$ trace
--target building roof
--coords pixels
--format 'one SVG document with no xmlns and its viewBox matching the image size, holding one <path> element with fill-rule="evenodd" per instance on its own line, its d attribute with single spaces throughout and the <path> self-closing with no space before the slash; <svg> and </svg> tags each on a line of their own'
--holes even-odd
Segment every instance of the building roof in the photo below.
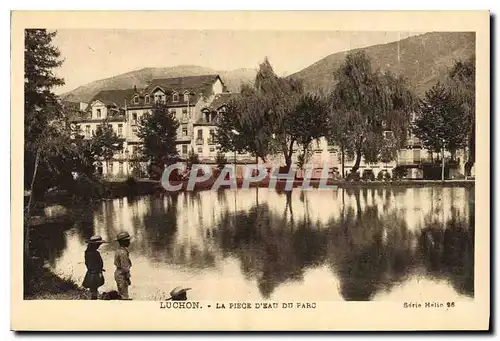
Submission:
<svg viewBox="0 0 500 341">
<path fill-rule="evenodd" d="M 91 102 L 98 100 L 102 102 L 108 106 L 124 107 L 126 100 L 132 97 L 135 93 L 137 89 L 131 88 L 133 89 L 115 90 L 104 90 L 99 92 L 92 98 Z"/>
<path fill-rule="evenodd" d="M 212 86 L 215 81 L 220 78 L 216 73 L 211 75 L 192 76 L 184 77 L 179 77 L 159 79 L 155 79 L 151 80 L 150 84 L 147 89 L 149 90 L 148 92 L 152 90 L 157 86 L 159 86 L 166 90 L 174 90 L 180 93 L 186 90 L 192 91 L 204 88 L 208 86 Z"/>
<path fill-rule="evenodd" d="M 218 110 L 222 107 L 226 105 L 232 100 L 238 97 L 240 93 L 231 93 L 227 93 L 217 94 L 214 99 L 207 108 L 213 111 L 217 111 Z"/>
<path fill-rule="evenodd" d="M 146 95 L 151 95 L 158 88 L 162 89 L 167 94 L 166 103 L 170 106 L 186 106 L 188 103 L 193 105 L 197 103 L 200 97 L 207 97 L 211 95 L 213 90 L 212 85 L 219 79 L 222 83 L 222 81 L 218 75 L 212 75 L 190 76 L 184 77 L 160 78 L 151 80 L 146 88 L 140 91 L 135 92 L 128 98 L 127 105 L 131 107 L 138 107 L 151 106 L 155 100 L 151 96 L 148 103 L 145 100 Z M 179 96 L 178 101 L 173 102 L 173 92 L 177 92 Z M 189 94 L 189 97 L 185 102 L 184 97 L 186 90 Z M 138 103 L 135 103 L 134 98 L 136 94 L 138 97 Z"/>
</svg>

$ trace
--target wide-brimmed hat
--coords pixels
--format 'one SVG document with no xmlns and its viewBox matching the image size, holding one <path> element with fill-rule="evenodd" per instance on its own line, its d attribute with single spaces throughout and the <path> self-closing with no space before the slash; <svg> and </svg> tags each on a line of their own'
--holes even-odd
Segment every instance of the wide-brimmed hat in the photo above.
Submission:
<svg viewBox="0 0 500 341">
<path fill-rule="evenodd" d="M 179 286 L 175 288 L 170 292 L 170 296 L 172 296 L 166 300 L 170 300 L 188 291 L 189 290 L 191 290 L 191 288 L 184 288 Z"/>
<path fill-rule="evenodd" d="M 116 240 L 117 241 L 126 240 L 130 240 L 131 238 L 129 233 L 125 231 L 126 232 L 121 232 L 117 235 Z"/>
<path fill-rule="evenodd" d="M 101 244 L 106 243 L 108 242 L 104 241 L 100 235 L 94 235 L 88 240 L 87 241 L 88 244 Z"/>
</svg>

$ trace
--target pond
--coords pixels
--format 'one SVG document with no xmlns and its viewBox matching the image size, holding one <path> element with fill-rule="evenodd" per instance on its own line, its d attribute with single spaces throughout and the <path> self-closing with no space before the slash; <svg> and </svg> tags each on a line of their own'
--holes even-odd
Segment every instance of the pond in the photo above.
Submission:
<svg viewBox="0 0 500 341">
<path fill-rule="evenodd" d="M 179 285 L 191 287 L 189 300 L 340 300 L 355 301 L 466 300 L 474 298 L 474 188 L 425 187 L 421 188 L 388 188 L 350 189 L 279 192 L 265 188 L 192 192 L 106 200 L 92 207 L 73 225 L 62 230 L 39 228 L 33 235 L 35 250 L 55 273 L 71 278 L 80 284 L 86 271 L 84 261 L 85 240 L 94 234 L 100 234 L 105 240 L 112 241 L 119 231 L 127 231 L 133 236 L 130 252 L 133 263 L 131 297 L 137 300 L 159 300 L 167 298 L 170 290 Z M 106 284 L 99 290 L 115 290 L 113 257 L 117 244 L 113 242 L 102 246 L 100 250 L 104 260 Z"/>
</svg>

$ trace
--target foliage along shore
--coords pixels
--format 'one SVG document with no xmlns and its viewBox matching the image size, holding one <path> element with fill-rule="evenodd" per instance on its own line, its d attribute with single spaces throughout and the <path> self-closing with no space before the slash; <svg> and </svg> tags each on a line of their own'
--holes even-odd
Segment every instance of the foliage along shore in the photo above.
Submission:
<svg viewBox="0 0 500 341">
<path fill-rule="evenodd" d="M 89 298 L 86 290 L 82 288 L 70 278 L 64 278 L 56 274 L 49 269 L 40 264 L 37 260 L 26 260 L 24 267 L 24 300 L 84 300 Z"/>
</svg>

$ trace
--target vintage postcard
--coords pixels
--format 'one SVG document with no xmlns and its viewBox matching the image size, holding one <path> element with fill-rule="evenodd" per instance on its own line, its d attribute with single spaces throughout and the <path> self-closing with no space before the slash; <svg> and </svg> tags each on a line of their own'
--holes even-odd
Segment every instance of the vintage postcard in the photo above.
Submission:
<svg viewBox="0 0 500 341">
<path fill-rule="evenodd" d="M 12 16 L 12 223 L 11 326 L 12 330 L 235 331 L 489 330 L 490 326 L 490 106 L 490 16 L 488 11 L 390 12 L 87 12 L 13 11 Z"/>
</svg>

